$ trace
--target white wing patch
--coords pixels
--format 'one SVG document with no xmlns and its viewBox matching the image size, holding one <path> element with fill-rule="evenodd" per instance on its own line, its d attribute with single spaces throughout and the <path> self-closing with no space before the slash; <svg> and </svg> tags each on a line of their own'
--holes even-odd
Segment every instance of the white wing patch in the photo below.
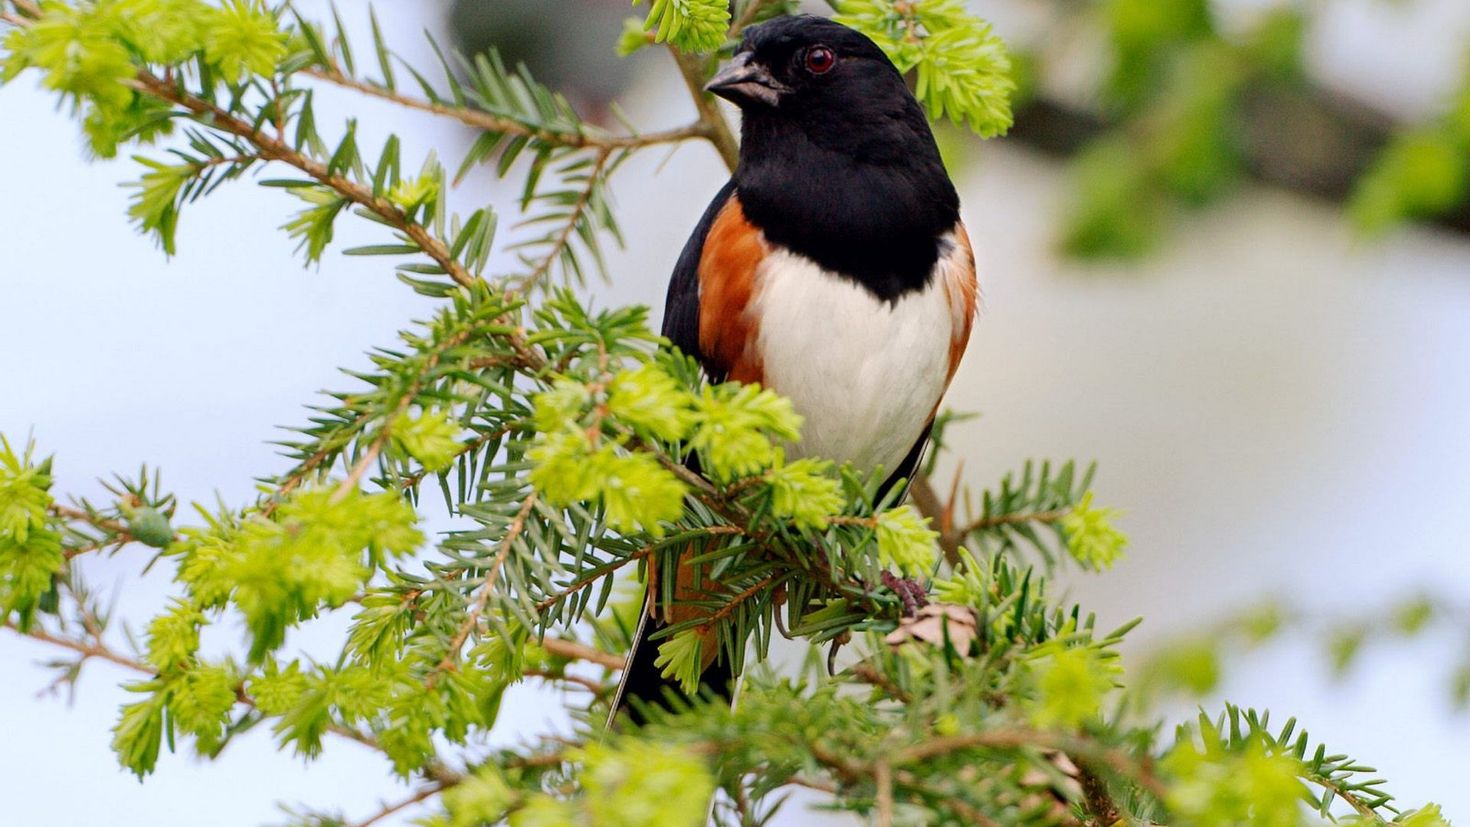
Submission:
<svg viewBox="0 0 1470 827">
<path fill-rule="evenodd" d="M 902 460 L 919 437 L 945 391 L 949 368 L 951 341 L 964 312 L 953 309 L 945 287 L 949 258 L 959 247 L 947 236 L 949 254 L 939 260 L 929 286 L 888 304 L 854 283 L 823 269 L 805 257 L 773 249 L 759 266 L 754 310 L 759 321 L 758 340 L 766 386 L 790 398 L 805 420 L 800 443 L 787 449 L 791 457 L 817 456 L 850 463 L 865 472 L 880 466 L 890 471 Z"/>
</svg>

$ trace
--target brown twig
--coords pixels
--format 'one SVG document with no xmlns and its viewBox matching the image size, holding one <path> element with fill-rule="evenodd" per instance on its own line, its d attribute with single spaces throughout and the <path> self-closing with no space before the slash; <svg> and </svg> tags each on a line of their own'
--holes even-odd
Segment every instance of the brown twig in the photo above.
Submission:
<svg viewBox="0 0 1470 827">
<path fill-rule="evenodd" d="M 877 823 L 878 827 L 892 827 L 894 816 L 893 770 L 887 762 L 879 761 L 874 766 L 874 781 L 876 792 Z"/>
<path fill-rule="evenodd" d="M 1137 759 L 1125 753 L 1082 738 L 1041 731 L 1011 729 L 961 735 L 937 737 L 901 751 L 890 759 L 895 766 L 918 762 L 937 755 L 973 748 L 1016 749 L 1031 747 L 1054 750 L 1066 754 L 1074 759 L 1107 767 L 1111 771 L 1131 778 L 1149 793 L 1162 798 L 1165 792 L 1162 783 L 1153 773 L 1148 761 Z"/>
<path fill-rule="evenodd" d="M 608 687 L 597 681 L 586 677 L 564 672 L 531 668 L 525 670 L 522 674 L 529 677 L 537 677 L 552 682 L 560 681 L 573 684 L 590 692 L 594 695 L 601 695 L 608 691 Z"/>
<path fill-rule="evenodd" d="M 544 638 L 540 643 L 541 648 L 556 656 L 593 663 L 614 670 L 621 670 L 625 664 L 625 657 L 605 652 L 578 642 L 555 638 Z"/>
<path fill-rule="evenodd" d="M 610 572 L 647 557 L 656 551 L 659 546 L 655 544 L 650 544 L 609 565 L 595 575 L 582 578 L 572 583 L 562 590 L 543 599 L 536 604 L 536 611 L 543 611 L 584 588 L 599 581 Z M 736 525 L 709 526 L 699 531 L 702 535 L 731 535 L 744 533 L 743 529 Z M 622 667 L 620 660 L 618 669 Z"/>
<path fill-rule="evenodd" d="M 81 654 L 84 660 L 91 658 L 103 660 L 145 676 L 154 677 L 158 673 L 147 664 L 117 652 L 98 640 L 93 642 L 79 641 L 55 635 L 37 627 L 23 631 L 11 621 L 7 620 L 0 626 L 21 636 Z M 382 745 L 371 734 L 349 727 L 333 724 L 326 728 L 332 734 L 358 743 L 380 752 L 384 751 Z M 442 782 L 447 782 L 459 778 L 456 773 L 436 763 L 425 768 L 425 774 Z M 241 684 L 235 688 L 236 699 L 246 706 L 254 708 L 256 704 Z"/>
<path fill-rule="evenodd" d="M 733 597 L 697 627 L 701 634 L 707 634 L 711 626 L 730 615 L 745 601 L 764 590 L 785 575 L 779 572 L 768 575 L 742 591 Z"/>
<path fill-rule="evenodd" d="M 612 153 L 611 149 L 605 148 L 597 153 L 585 184 L 567 217 L 561 230 L 549 249 L 530 274 L 517 282 L 517 291 L 523 293 L 530 290 L 549 273 L 553 265 L 570 243 L 579 222 L 590 204 L 594 192 L 598 185 L 598 180 Z"/>
<path fill-rule="evenodd" d="M 97 658 L 134 671 L 151 676 L 155 674 L 153 669 L 140 661 L 121 654 L 98 642 L 89 643 L 70 639 L 55 635 L 37 627 L 22 631 L 13 621 L 6 620 L 2 626 L 19 635 L 72 651 L 82 655 L 82 659 Z"/>
<path fill-rule="evenodd" d="M 460 651 L 473 630 L 479 626 L 480 619 L 487 606 L 499 573 L 515 541 L 523 531 L 528 517 L 537 502 L 537 495 L 529 495 L 513 519 L 501 541 L 496 557 L 484 577 L 484 581 L 464 621 L 451 639 L 444 657 L 426 679 L 426 686 L 432 689 L 441 674 L 455 668 Z"/>
<path fill-rule="evenodd" d="M 960 535 L 964 536 L 979 530 L 1001 526 L 1037 522 L 1049 523 L 1058 521 L 1066 517 L 1072 510 L 1065 508 L 1042 512 L 1007 514 L 980 519 L 974 521 L 959 531 Z"/>
<path fill-rule="evenodd" d="M 741 15 L 733 21 L 728 31 L 728 37 L 733 38 L 738 37 L 742 31 L 753 23 L 761 10 L 770 0 L 750 0 L 742 10 Z"/>
<path fill-rule="evenodd" d="M 705 137 L 713 144 L 728 168 L 733 172 L 738 164 L 739 145 L 727 122 L 711 95 L 704 91 L 705 75 L 705 59 L 699 56 L 687 54 L 671 47 L 670 51 L 686 84 L 699 116 L 699 121 L 706 131 Z"/>
<path fill-rule="evenodd" d="M 369 827 L 398 812 L 433 797 L 454 784 L 439 782 L 425 787 L 407 798 L 394 803 L 384 805 L 374 814 L 360 821 L 352 823 L 349 827 Z"/>
<path fill-rule="evenodd" d="M 1094 823 L 1103 827 L 1108 827 L 1118 822 L 1122 816 L 1120 809 L 1113 799 L 1106 782 L 1086 761 L 1077 762 L 1077 780 L 1083 792 L 1084 806 Z"/>
<path fill-rule="evenodd" d="M 584 130 L 558 131 L 530 127 L 519 121 L 499 116 L 483 110 L 443 104 L 403 95 L 375 84 L 350 77 L 339 70 L 316 68 L 302 70 L 302 74 L 412 109 L 451 118 L 469 126 L 486 131 L 529 138 L 544 143 L 570 148 L 599 148 L 605 151 L 620 149 L 634 149 L 706 137 L 707 126 L 699 122 L 675 129 L 624 136 L 605 135 Z"/>
<path fill-rule="evenodd" d="M 915 474 L 909 488 L 909 499 L 920 514 L 930 519 L 931 523 L 940 533 L 939 544 L 947 562 L 952 566 L 959 563 L 958 549 L 962 542 L 964 535 L 956 531 L 946 518 L 948 508 L 935 491 L 927 475 L 921 472 Z"/>
</svg>

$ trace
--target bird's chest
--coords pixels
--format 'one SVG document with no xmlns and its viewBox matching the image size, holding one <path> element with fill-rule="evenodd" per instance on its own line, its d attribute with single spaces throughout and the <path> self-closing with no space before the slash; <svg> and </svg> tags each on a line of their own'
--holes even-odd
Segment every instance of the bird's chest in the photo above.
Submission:
<svg viewBox="0 0 1470 827">
<path fill-rule="evenodd" d="M 756 274 L 753 308 L 756 319 L 755 349 L 765 385 L 790 399 L 804 419 L 801 442 L 788 450 L 793 456 L 821 456 L 868 471 L 880 466 L 891 471 L 918 440 L 945 390 L 949 373 L 955 316 L 942 278 L 932 278 L 927 287 L 885 302 L 853 282 L 821 269 L 809 260 L 787 251 L 767 255 Z"/>
</svg>

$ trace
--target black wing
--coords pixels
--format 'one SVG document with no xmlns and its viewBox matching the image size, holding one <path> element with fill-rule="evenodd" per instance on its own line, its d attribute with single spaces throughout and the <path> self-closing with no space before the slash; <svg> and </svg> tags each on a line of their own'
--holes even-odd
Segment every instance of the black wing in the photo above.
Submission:
<svg viewBox="0 0 1470 827">
<path fill-rule="evenodd" d="M 705 241 L 714 220 L 734 192 L 735 186 L 733 178 L 722 187 L 704 213 L 687 242 L 675 266 L 667 293 L 664 319 L 661 333 L 685 354 L 696 358 L 708 371 L 709 367 L 699 345 L 699 265 Z M 721 381 L 723 377 L 710 376 L 711 381 Z"/>
<path fill-rule="evenodd" d="M 904 488 L 894 502 L 902 502 L 911 483 L 921 464 L 933 426 L 932 419 L 926 426 L 908 453 L 879 488 L 876 500 L 881 501 L 900 480 L 904 480 Z"/>
</svg>

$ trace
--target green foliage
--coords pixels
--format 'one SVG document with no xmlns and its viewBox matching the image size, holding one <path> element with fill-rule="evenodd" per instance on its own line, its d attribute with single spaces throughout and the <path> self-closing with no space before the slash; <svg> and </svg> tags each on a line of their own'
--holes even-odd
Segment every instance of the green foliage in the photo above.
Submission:
<svg viewBox="0 0 1470 827">
<path fill-rule="evenodd" d="M 8 622 L 11 614 L 16 614 L 19 628 L 29 628 L 42 601 L 54 588 L 53 581 L 62 571 L 65 563 L 60 534 L 49 526 L 48 519 L 52 498 L 49 492 L 52 484 L 50 458 L 37 464 L 33 457 L 33 445 L 28 444 L 24 452 L 19 455 L 4 437 L 0 435 L 0 622 Z"/>
<path fill-rule="evenodd" d="M 458 439 L 461 429 L 445 411 L 432 411 L 413 417 L 404 412 L 395 418 L 389 427 L 395 447 L 420 464 L 424 470 L 430 473 L 438 473 L 450 467 L 464 447 Z"/>
<path fill-rule="evenodd" d="M 251 76 L 272 76 L 286 51 L 286 38 L 273 14 L 257 0 L 231 0 L 219 6 L 196 0 L 97 0 L 86 3 L 45 3 L 33 24 L 13 29 L 4 39 L 5 67 L 0 79 L 8 81 L 29 67 L 42 70 L 46 86 L 65 96 L 81 114 L 94 151 L 105 158 L 115 155 L 118 144 L 131 138 L 149 139 L 169 128 L 165 113 L 132 83 L 149 64 L 187 64 L 209 83 L 242 84 Z"/>
<path fill-rule="evenodd" d="M 256 662 L 283 643 L 286 629 L 316 615 L 321 608 L 340 606 L 358 592 L 373 572 L 391 557 L 412 553 L 424 540 L 414 525 L 418 517 L 406 502 L 389 492 L 367 495 L 355 487 L 304 489 L 279 502 L 270 517 L 254 514 L 237 521 L 219 522 L 208 530 L 192 531 L 176 552 L 185 558 L 180 574 L 198 605 L 213 607 L 226 599 L 242 613 L 252 636 L 250 659 Z"/>
<path fill-rule="evenodd" d="M 1050 595 L 1046 573 L 1065 554 L 1087 568 L 1107 568 L 1125 545 L 1112 509 L 1093 506 L 1092 469 L 1031 463 L 965 503 L 969 523 L 951 524 L 959 503 L 932 519 L 878 491 L 884 476 L 786 456 L 802 425 L 790 402 L 757 385 L 709 385 L 692 360 L 662 348 L 641 307 L 593 311 L 555 282 L 581 283 L 619 232 L 607 187 L 622 161 L 643 148 L 715 134 L 712 120 L 661 135 L 613 134 L 584 123 L 565 99 L 491 52 L 469 59 L 435 49 L 443 65 L 427 74 L 396 56 L 370 12 L 376 75 L 363 76 L 340 21 L 325 27 L 252 0 L 107 0 L 15 4 L 2 56 L 7 80 L 31 68 L 70 104 L 99 155 L 162 137 L 176 123 L 182 135 L 145 166 L 127 215 L 172 254 L 181 213 L 225 182 L 269 166 L 286 174 L 259 180 L 303 202 L 282 229 L 318 264 L 345 215 L 374 221 L 387 237 L 345 254 L 395 257 L 398 277 L 435 306 L 281 441 L 291 467 L 262 483 L 258 501 L 180 514 L 149 471 L 107 483 L 107 502 L 52 501 L 50 466 L 0 440 L 0 605 L 6 625 L 81 655 L 57 666 L 71 682 L 87 658 L 102 655 L 141 674 L 112 734 L 120 764 L 141 777 L 181 738 L 212 759 L 239 733 L 268 727 L 280 749 L 314 760 L 335 736 L 375 749 L 396 774 L 421 779 L 431 826 L 701 824 L 713 789 L 724 789 L 722 821 L 761 824 L 795 785 L 831 790 L 833 807 L 900 823 L 1046 825 L 1119 819 L 1180 824 L 1283 823 L 1309 799 L 1323 817 L 1338 799 L 1374 825 L 1394 811 L 1364 768 L 1235 708 L 1163 748 L 1152 724 L 1108 709 L 1125 678 L 1114 651 L 1132 623 L 1102 637 L 1090 616 Z M 1240 47 L 1221 47 L 1204 12 L 1182 22 L 1140 2 L 1108 5 L 1116 29 L 1118 106 L 1149 113 L 1158 130 L 1112 138 L 1114 157 L 1136 159 L 1100 189 L 1085 236 L 1099 248 L 1150 227 L 1118 221 L 1117 208 L 1213 197 L 1237 171 L 1230 129 L 1243 86 L 1262 73 L 1284 78 L 1296 63 L 1299 28 L 1278 16 Z M 990 136 L 1009 126 L 1010 66 L 997 38 L 957 0 L 853 1 L 841 9 L 913 75 L 927 110 Z M 748 676 L 737 708 L 696 703 L 633 731 L 601 731 L 616 666 L 644 604 L 636 582 L 685 564 L 699 575 L 702 593 L 691 598 L 663 576 L 649 599 L 676 622 L 660 631 L 658 665 L 691 690 L 711 655 Z M 370 153 L 351 120 L 332 138 L 318 124 L 305 72 L 314 79 L 452 118 L 478 132 L 451 175 L 432 152 L 407 176 L 397 135 Z M 179 591 L 150 622 L 135 658 L 113 649 L 110 611 L 87 592 L 76 559 L 135 543 L 160 549 Z M 487 753 L 508 687 L 528 678 L 587 691 L 569 700 L 577 725 L 540 742 Z M 723 1 L 653 0 L 647 20 L 622 38 L 625 52 L 652 40 L 707 53 L 727 44 L 731 11 Z M 448 205 L 457 182 L 483 167 L 520 180 L 519 220 L 503 236 L 488 206 L 457 216 Z M 801 681 L 771 679 L 759 667 L 776 632 L 808 643 L 812 666 Z M 326 615 L 346 626 L 337 657 L 307 659 L 287 642 Z M 1174 664 L 1172 686 L 1213 687 L 1221 661 L 1208 639 Z M 1421 600 L 1389 614 L 1396 635 L 1417 632 L 1453 615 Z M 418 529 L 425 486 L 442 493 L 452 529 L 430 542 Z M 738 3 L 736 27 L 793 9 L 790 2 Z M 1433 827 L 1444 821 L 1431 804 L 1398 822 Z M 209 660 L 199 650 L 207 627 L 229 653 Z M 1266 637 L 1281 623 L 1257 619 L 1245 634 Z M 503 252 L 513 271 L 490 274 L 492 251 Z M 837 647 L 858 642 L 838 670 Z M 928 606 L 914 591 L 933 578 Z"/>
<path fill-rule="evenodd" d="M 1066 547 L 1071 556 L 1085 567 L 1096 570 L 1107 570 L 1120 558 L 1127 543 L 1127 537 L 1111 524 L 1122 513 L 1112 508 L 1093 508 L 1092 503 L 1093 492 L 1088 491 L 1061 520 L 1061 529 L 1066 539 Z"/>
<path fill-rule="evenodd" d="M 1265 827 L 1297 827 L 1301 822 L 1300 806 L 1303 792 L 1298 778 L 1301 768 L 1291 756 L 1269 752 L 1261 739 L 1250 739 L 1243 748 L 1228 749 L 1218 731 L 1205 730 L 1202 745 L 1183 740 L 1164 758 L 1161 769 L 1175 779 L 1175 787 L 1168 801 L 1170 808 L 1193 825 L 1204 827 L 1228 827 L 1241 824 L 1261 825 Z"/>
<path fill-rule="evenodd" d="M 667 42 L 684 52 L 711 52 L 723 45 L 730 22 L 729 4 L 723 0 L 650 0 L 650 7 L 643 29 L 653 34 L 655 41 L 660 43 Z M 642 0 L 634 0 L 635 7 Z"/>
<path fill-rule="evenodd" d="M 927 518 L 922 517 L 911 506 L 903 506 L 885 511 L 877 517 L 876 532 L 879 557 L 883 564 L 895 568 L 911 577 L 923 577 L 931 574 L 937 562 L 937 545 L 938 533 L 929 527 Z"/>
<path fill-rule="evenodd" d="M 226 0 L 221 5 L 203 16 L 200 33 L 205 58 L 227 83 L 237 83 L 246 75 L 270 76 L 286 52 L 286 34 L 279 30 L 277 21 L 260 0 Z"/>
<path fill-rule="evenodd" d="M 1462 137 L 1443 129 L 1422 129 L 1397 136 L 1359 182 L 1350 207 L 1351 216 L 1360 231 L 1370 234 L 1380 234 L 1405 219 L 1431 217 L 1444 213 L 1463 201 L 1470 192 L 1470 131 Z"/>
<path fill-rule="evenodd" d="M 698 629 L 686 629 L 675 634 L 659 645 L 659 650 L 655 665 L 664 677 L 678 682 L 682 690 L 687 693 L 692 693 L 698 689 L 703 668 L 703 636 Z"/>
<path fill-rule="evenodd" d="M 696 827 L 704 823 L 709 801 L 715 785 L 701 758 L 692 752 L 635 740 L 627 740 L 611 744 L 590 744 L 577 756 L 584 763 L 580 778 L 585 797 L 583 807 L 591 822 L 601 827 L 638 827 L 655 824 L 677 827 Z"/>
<path fill-rule="evenodd" d="M 690 444 L 699 455 L 703 467 L 718 480 L 725 481 L 757 473 L 775 464 L 780 454 L 775 440 L 797 440 L 802 420 L 786 399 L 756 386 L 726 385 L 707 389 L 694 402 L 696 422 Z"/>
<path fill-rule="evenodd" d="M 1038 647 L 1031 653 L 1030 676 L 1034 694 L 1030 702 L 1029 719 L 1039 728 L 1079 729 L 1095 721 L 1101 715 L 1104 698 L 1123 674 L 1115 653 L 1094 645 L 1068 646 L 1063 639 L 1054 639 Z M 1061 633 L 1068 637 L 1068 629 Z"/>
<path fill-rule="evenodd" d="M 923 2 L 901 2 L 897 0 L 839 0 L 837 19 L 871 37 L 903 73 L 914 72 L 916 94 L 934 121 L 946 118 L 986 138 L 1006 133 L 1013 121 L 1010 99 L 1016 88 L 1005 46 L 985 22 L 970 14 L 962 0 L 927 0 Z"/>
<path fill-rule="evenodd" d="M 831 476 L 831 463 L 813 458 L 805 458 L 791 463 L 782 463 L 771 469 L 767 478 L 771 489 L 771 510 L 776 515 L 791 520 L 798 528 L 821 532 L 827 528 L 831 515 L 841 512 L 844 503 L 839 482 Z"/>
</svg>

